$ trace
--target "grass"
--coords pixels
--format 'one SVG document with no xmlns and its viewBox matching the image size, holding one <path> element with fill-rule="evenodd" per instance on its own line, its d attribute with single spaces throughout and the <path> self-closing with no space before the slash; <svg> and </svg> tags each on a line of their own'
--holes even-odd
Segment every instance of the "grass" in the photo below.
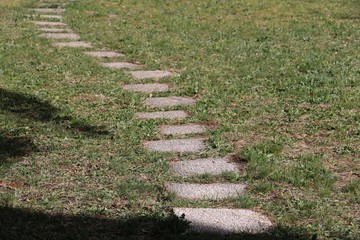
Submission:
<svg viewBox="0 0 360 240">
<path fill-rule="evenodd" d="M 190 118 L 172 123 L 204 122 L 217 126 L 204 135 L 208 137 L 208 147 L 199 157 L 234 155 L 234 159 L 241 162 L 242 170 L 239 174 L 228 173 L 218 176 L 202 176 L 191 178 L 192 182 L 246 182 L 249 187 L 246 196 L 222 201 L 184 201 L 164 192 L 164 183 L 173 180 L 184 181 L 171 176 L 168 162 L 173 159 L 192 159 L 199 156 L 190 154 L 181 155 L 146 152 L 141 146 L 142 141 L 163 138 L 157 132 L 157 126 L 168 121 L 162 120 L 143 121 L 134 119 L 134 112 L 147 110 L 142 103 L 146 96 L 122 91 L 119 84 L 135 82 L 123 72 L 101 68 L 95 60 L 83 55 L 80 49 L 58 49 L 51 47 L 50 41 L 41 38 L 30 23 L 27 8 L 36 6 L 36 1 L 19 0 L 15 1 L 1 1 L 0 22 L 0 180 L 1 226 L 0 235 L 12 239 L 21 238 L 82 239 L 215 239 L 215 236 L 197 235 L 184 236 L 179 234 L 185 228 L 170 216 L 169 209 L 173 206 L 251 208 L 268 214 L 277 226 L 271 236 L 245 236 L 250 239 L 356 239 L 360 237 L 359 220 L 360 101 L 359 20 L 359 1 L 257 1 L 170 1 L 93 0 L 72 2 L 67 5 L 64 19 L 84 40 L 92 42 L 96 47 L 116 50 L 127 54 L 122 60 L 139 61 L 148 69 L 170 70 L 179 74 L 175 77 L 158 80 L 172 84 L 174 88 L 168 95 L 196 96 L 199 100 L 198 105 L 184 109 L 193 113 Z M 236 240 L 240 236 L 229 236 Z"/>
</svg>

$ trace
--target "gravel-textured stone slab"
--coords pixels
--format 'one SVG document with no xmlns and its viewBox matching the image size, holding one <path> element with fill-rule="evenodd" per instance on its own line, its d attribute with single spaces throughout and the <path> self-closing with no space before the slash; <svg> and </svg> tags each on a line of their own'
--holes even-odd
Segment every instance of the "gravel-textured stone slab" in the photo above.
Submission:
<svg viewBox="0 0 360 240">
<path fill-rule="evenodd" d="M 194 138 L 189 138 L 187 139 L 174 139 L 166 140 L 148 141 L 144 143 L 145 148 L 152 151 L 167 152 L 177 152 L 181 153 L 190 152 L 199 152 L 205 149 L 204 139 Z"/>
<path fill-rule="evenodd" d="M 100 63 L 100 65 L 107 68 L 116 69 L 138 69 L 142 67 L 141 65 L 127 62 L 109 62 L 107 63 Z"/>
<path fill-rule="evenodd" d="M 76 40 L 80 39 L 80 36 L 78 34 L 70 33 L 45 33 L 40 35 L 43 37 L 44 37 L 52 39 L 67 39 Z"/>
<path fill-rule="evenodd" d="M 169 90 L 169 85 L 165 84 L 153 83 L 155 84 L 137 84 L 123 85 L 122 88 L 129 91 L 142 92 L 146 93 L 159 92 L 165 92 Z"/>
<path fill-rule="evenodd" d="M 54 46 L 59 47 L 67 47 L 84 48 L 92 48 L 92 44 L 88 42 L 78 41 L 74 42 L 59 42 L 53 43 Z"/>
<path fill-rule="evenodd" d="M 171 162 L 170 164 L 174 175 L 176 176 L 187 177 L 204 174 L 209 174 L 216 175 L 220 174 L 224 172 L 239 172 L 239 165 L 235 163 L 226 158 L 207 158 L 205 159 L 200 159 L 184 161 Z"/>
<path fill-rule="evenodd" d="M 84 54 L 85 54 L 92 57 L 109 58 L 116 57 L 120 57 L 125 55 L 123 54 L 112 51 L 92 51 L 90 52 L 84 52 Z"/>
<path fill-rule="evenodd" d="M 137 118 L 146 119 L 164 119 L 179 120 L 184 119 L 189 116 L 188 115 L 185 111 L 161 111 L 157 112 L 140 112 L 135 114 L 135 115 Z"/>
<path fill-rule="evenodd" d="M 61 8 L 34 8 L 30 10 L 41 13 L 61 13 L 65 11 L 65 9 Z"/>
<path fill-rule="evenodd" d="M 197 133 L 201 133 L 206 132 L 207 128 L 205 125 L 193 124 L 186 124 L 184 125 L 163 125 L 159 127 L 159 130 L 161 134 L 166 135 L 181 135 Z"/>
<path fill-rule="evenodd" d="M 131 76 L 136 79 L 144 79 L 155 78 L 155 79 L 172 76 L 173 75 L 171 72 L 167 71 L 156 70 L 154 71 L 134 71 L 130 72 Z"/>
<path fill-rule="evenodd" d="M 179 197 L 187 199 L 204 199 L 219 200 L 231 197 L 236 197 L 240 194 L 244 192 L 246 185 L 241 184 L 225 183 L 203 184 L 179 183 L 170 183 L 166 185 L 168 192 L 173 192 Z"/>
<path fill-rule="evenodd" d="M 50 19 L 59 19 L 59 20 L 63 19 L 63 16 L 59 15 L 40 15 L 41 18 Z"/>
<path fill-rule="evenodd" d="M 70 29 L 64 28 L 39 28 L 37 29 L 43 32 L 54 33 L 63 33 L 74 32 Z"/>
<path fill-rule="evenodd" d="M 170 96 L 172 97 L 159 97 L 149 98 L 145 99 L 145 105 L 153 108 L 158 107 L 167 107 L 178 106 L 183 105 L 181 106 L 193 105 L 197 102 L 195 99 L 184 97 Z"/>
<path fill-rule="evenodd" d="M 40 21 L 32 21 L 35 25 L 42 26 L 66 26 L 66 24 L 61 22 L 56 22 Z"/>
<path fill-rule="evenodd" d="M 174 208 L 173 210 L 176 216 L 180 218 L 184 217 L 184 219 L 190 222 L 190 231 L 206 233 L 232 234 L 245 233 L 249 233 L 254 234 L 267 232 L 272 229 L 272 224 L 270 220 L 265 216 L 257 212 L 251 210 L 241 209 L 227 209 L 223 208 L 219 209 L 207 208 Z"/>
<path fill-rule="evenodd" d="M 37 6 L 40 7 L 50 7 L 57 6 L 57 7 L 65 5 L 65 3 L 38 3 Z"/>
</svg>

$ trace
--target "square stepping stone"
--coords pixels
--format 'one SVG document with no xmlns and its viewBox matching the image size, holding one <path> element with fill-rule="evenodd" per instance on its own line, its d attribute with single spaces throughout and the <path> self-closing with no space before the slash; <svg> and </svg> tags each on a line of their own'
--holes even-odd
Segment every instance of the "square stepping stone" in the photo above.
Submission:
<svg viewBox="0 0 360 240">
<path fill-rule="evenodd" d="M 205 150 L 206 146 L 205 147 L 204 139 L 194 138 L 190 138 L 186 139 L 176 139 L 166 140 L 148 141 L 144 143 L 144 147 L 149 150 L 151 151 L 168 152 L 177 152 L 181 153 L 192 152 L 199 152 Z"/>
<path fill-rule="evenodd" d="M 110 62 L 106 63 L 100 63 L 100 65 L 107 68 L 116 69 L 137 69 L 142 67 L 142 66 L 137 64 L 126 62 Z"/>
<path fill-rule="evenodd" d="M 44 37 L 52 39 L 67 39 L 76 40 L 80 39 L 80 36 L 78 34 L 70 33 L 45 33 L 40 35 L 43 37 Z"/>
<path fill-rule="evenodd" d="M 239 172 L 239 165 L 229 159 L 225 158 L 207 158 L 205 159 L 200 159 L 184 161 L 171 162 L 170 165 L 174 175 L 176 176 L 187 177 L 204 174 L 208 174 L 217 175 L 226 172 Z"/>
<path fill-rule="evenodd" d="M 66 47 L 83 48 L 92 48 L 92 44 L 88 42 L 78 41 L 74 42 L 59 42 L 53 43 L 53 46 L 58 47 Z"/>
<path fill-rule="evenodd" d="M 70 29 L 62 28 L 39 28 L 37 29 L 43 32 L 54 33 L 60 33 L 64 32 L 68 33 L 69 32 L 74 32 Z"/>
<path fill-rule="evenodd" d="M 258 234 L 267 232 L 272 229 L 272 223 L 267 217 L 260 213 L 250 210 L 243 209 L 209 208 L 174 208 L 173 210 L 175 215 L 180 218 L 190 222 L 189 230 L 194 232 L 205 233 L 230 234 L 241 234 L 239 233 Z"/>
<path fill-rule="evenodd" d="M 137 84 L 123 85 L 122 88 L 129 91 L 140 92 L 146 93 L 159 92 L 165 92 L 169 90 L 169 85 L 165 84 L 161 84 L 155 83 L 153 84 Z"/>
<path fill-rule="evenodd" d="M 180 183 L 169 183 L 166 187 L 169 192 L 173 192 L 179 197 L 186 199 L 202 199 L 219 200 L 231 197 L 236 197 L 240 194 L 244 192 L 246 185 L 241 184 L 225 183 L 202 184 Z"/>
<path fill-rule="evenodd" d="M 140 112 L 135 114 L 136 117 L 142 119 L 164 119 L 175 120 L 179 120 L 184 119 L 189 116 L 185 111 L 160 111 L 158 112 Z"/>
<path fill-rule="evenodd" d="M 59 20 L 63 19 L 63 16 L 59 15 L 40 15 L 41 18 L 50 19 L 59 19 Z"/>
<path fill-rule="evenodd" d="M 130 72 L 131 76 L 136 79 L 153 79 L 151 78 L 157 79 L 165 77 L 168 77 L 173 75 L 174 74 L 168 71 L 164 71 L 156 70 L 154 71 L 134 71 Z"/>
<path fill-rule="evenodd" d="M 56 22 L 40 21 L 32 21 L 32 23 L 36 24 L 34 25 L 43 26 L 66 26 L 66 24 L 61 22 Z"/>
<path fill-rule="evenodd" d="M 194 99 L 186 97 L 182 97 L 173 96 L 169 97 L 159 97 L 149 98 L 145 99 L 145 105 L 153 108 L 158 107 L 166 107 L 181 106 L 194 105 L 197 101 Z"/>
<path fill-rule="evenodd" d="M 92 57 L 109 58 L 116 57 L 120 57 L 125 55 L 123 54 L 112 51 L 92 51 L 90 52 L 84 52 L 84 54 L 85 54 Z"/>
<path fill-rule="evenodd" d="M 59 8 L 35 8 L 30 10 L 41 13 L 61 13 L 65 11 L 65 9 Z"/>
<path fill-rule="evenodd" d="M 181 135 L 197 133 L 202 133 L 207 131 L 207 127 L 205 125 L 193 124 L 186 124 L 184 125 L 163 125 L 159 127 L 159 130 L 161 134 L 166 135 Z"/>
</svg>

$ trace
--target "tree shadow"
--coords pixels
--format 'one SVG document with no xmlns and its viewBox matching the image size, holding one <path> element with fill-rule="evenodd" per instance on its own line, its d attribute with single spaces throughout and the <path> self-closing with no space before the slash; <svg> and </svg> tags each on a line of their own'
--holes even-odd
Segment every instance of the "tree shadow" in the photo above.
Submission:
<svg viewBox="0 0 360 240">
<path fill-rule="evenodd" d="M 57 124 L 68 130 L 70 130 L 75 133 L 79 133 L 84 134 L 89 136 L 108 135 L 109 133 L 104 126 L 93 126 L 88 124 L 84 121 L 74 118 L 70 116 L 59 116 L 59 109 L 50 104 L 48 101 L 43 101 L 34 96 L 29 95 L 21 93 L 13 92 L 0 88 L 0 109 L 10 112 L 17 115 L 22 118 L 32 119 L 33 121 L 49 122 Z"/>
<path fill-rule="evenodd" d="M 5 167 L 10 164 L 12 163 L 11 160 L 15 162 L 18 157 L 22 157 L 27 155 L 32 152 L 37 151 L 38 151 L 38 149 L 32 141 L 32 140 L 26 137 L 24 137 L 14 136 L 0 131 L 0 167 Z"/>
<path fill-rule="evenodd" d="M 173 215 L 167 217 L 151 216 L 144 216 L 121 219 L 109 219 L 96 217 L 84 216 L 52 215 L 25 209 L 5 207 L 0 207 L 0 239 L 50 239 L 54 240 L 59 239 L 93 240 L 98 239 L 104 240 L 109 239 L 165 239 L 198 240 L 221 239 L 262 240 L 285 240 L 298 239 L 296 240 L 317 239 L 308 235 L 298 234 L 288 229 L 276 229 L 273 233 L 253 235 L 230 235 L 224 236 L 212 234 L 203 234 L 185 233 L 189 224 Z"/>
</svg>

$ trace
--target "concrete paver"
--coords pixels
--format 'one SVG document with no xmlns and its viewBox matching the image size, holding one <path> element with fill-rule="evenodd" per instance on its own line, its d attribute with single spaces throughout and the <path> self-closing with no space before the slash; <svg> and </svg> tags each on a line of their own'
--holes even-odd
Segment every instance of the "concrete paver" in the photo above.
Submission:
<svg viewBox="0 0 360 240">
<path fill-rule="evenodd" d="M 166 185 L 167 190 L 174 193 L 179 197 L 187 199 L 204 199 L 219 200 L 231 197 L 236 197 L 240 194 L 244 192 L 246 185 L 242 184 L 226 183 L 199 184 L 186 183 L 170 183 Z"/>
<path fill-rule="evenodd" d="M 92 44 L 88 42 L 78 41 L 74 41 L 76 42 L 57 42 L 53 43 L 53 46 L 58 47 L 66 47 L 83 48 L 92 48 Z"/>
<path fill-rule="evenodd" d="M 34 9 L 30 9 L 30 10 L 41 13 L 61 13 L 65 11 L 65 9 L 61 8 L 32 8 Z"/>
<path fill-rule="evenodd" d="M 52 39 L 67 39 L 76 40 L 80 39 L 80 36 L 78 34 L 72 33 L 44 33 L 40 35 L 43 37 L 44 37 Z"/>
<path fill-rule="evenodd" d="M 32 23 L 36 24 L 34 25 L 43 26 L 66 26 L 66 24 L 61 22 L 56 22 L 40 21 L 32 21 Z"/>
<path fill-rule="evenodd" d="M 190 222 L 190 231 L 206 233 L 232 234 L 247 233 L 253 234 L 262 233 L 269 231 L 272 227 L 272 223 L 267 217 L 260 213 L 251 210 L 241 209 L 230 209 L 222 208 L 218 209 L 208 208 L 173 208 L 174 214 L 180 218 L 184 217 L 185 220 Z"/>
<path fill-rule="evenodd" d="M 151 151 L 168 152 L 177 152 L 181 153 L 192 152 L 199 152 L 203 150 L 205 150 L 206 146 L 205 147 L 204 139 L 194 138 L 188 138 L 186 139 L 174 139 L 166 140 L 148 141 L 144 143 L 144 147 L 149 150 Z"/>
<path fill-rule="evenodd" d="M 116 69 L 138 69 L 142 67 L 142 65 L 126 62 L 109 62 L 107 63 L 100 63 L 100 65 L 107 68 Z"/>
<path fill-rule="evenodd" d="M 150 83 L 148 84 L 135 84 L 123 85 L 122 88 L 129 91 L 140 92 L 146 93 L 159 92 L 165 92 L 169 90 L 169 85 L 167 84 L 162 84 L 156 83 L 152 84 Z"/>
<path fill-rule="evenodd" d="M 154 70 L 156 71 L 133 71 L 129 72 L 133 78 L 138 79 L 157 79 L 165 77 L 168 77 L 173 75 L 174 74 L 168 71 Z"/>
<path fill-rule="evenodd" d="M 160 119 L 179 120 L 184 119 L 189 116 L 185 111 L 178 110 L 180 111 L 167 111 L 149 112 L 139 112 L 135 114 L 136 117 L 142 119 Z"/>
<path fill-rule="evenodd" d="M 207 127 L 205 125 L 195 124 L 184 124 L 182 125 L 163 125 L 159 127 L 159 130 L 161 134 L 166 135 L 181 135 L 198 133 L 202 133 L 207 131 Z"/>
<path fill-rule="evenodd" d="M 74 32 L 70 29 L 66 28 L 39 28 L 37 29 L 43 32 L 54 33 L 65 33 Z"/>
<path fill-rule="evenodd" d="M 193 105 L 197 102 L 195 99 L 187 97 L 169 96 L 171 97 L 154 97 L 145 99 L 145 105 L 154 108 L 159 107 L 163 107 L 182 106 Z"/>
<path fill-rule="evenodd" d="M 239 166 L 237 163 L 233 162 L 229 159 L 225 158 L 204 158 L 206 159 L 201 159 L 182 161 L 171 162 L 170 165 L 174 175 L 176 176 L 187 177 L 204 174 L 208 174 L 217 175 L 226 172 L 239 172 Z"/>
<path fill-rule="evenodd" d="M 106 58 L 119 57 L 123 56 L 125 55 L 117 52 L 111 51 L 92 51 L 90 52 L 84 52 L 84 54 L 85 54 L 92 57 Z"/>
</svg>

